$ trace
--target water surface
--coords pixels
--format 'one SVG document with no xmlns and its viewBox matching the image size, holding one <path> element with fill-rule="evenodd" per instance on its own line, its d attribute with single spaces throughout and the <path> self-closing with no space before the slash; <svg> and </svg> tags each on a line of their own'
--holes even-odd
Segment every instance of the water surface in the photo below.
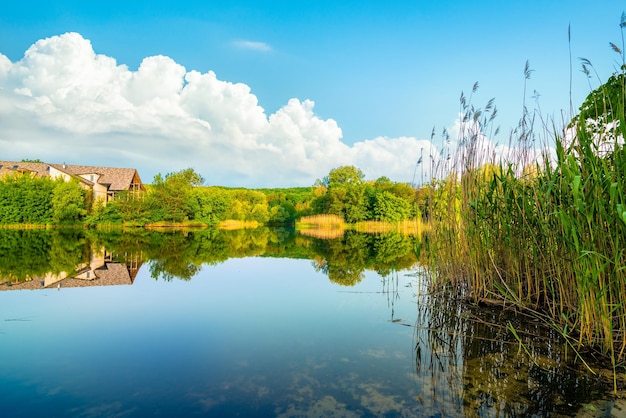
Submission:
<svg viewBox="0 0 626 418">
<path fill-rule="evenodd" d="M 121 416 L 515 416 L 565 416 L 575 413 L 582 403 L 602 396 L 601 387 L 575 363 L 550 334 L 526 319 L 507 314 L 469 310 L 441 293 L 432 293 L 414 254 L 412 239 L 400 236 L 374 237 L 356 233 L 337 240 L 323 241 L 276 232 L 256 232 L 201 232 L 132 236 L 116 233 L 111 236 L 85 236 L 81 233 L 27 232 L 3 237 L 2 242 L 13 242 L 0 263 L 0 271 L 9 277 L 0 288 L 0 401 L 4 416 Z M 513 324 L 535 355 L 533 362 L 508 332 L 507 324 Z"/>
</svg>

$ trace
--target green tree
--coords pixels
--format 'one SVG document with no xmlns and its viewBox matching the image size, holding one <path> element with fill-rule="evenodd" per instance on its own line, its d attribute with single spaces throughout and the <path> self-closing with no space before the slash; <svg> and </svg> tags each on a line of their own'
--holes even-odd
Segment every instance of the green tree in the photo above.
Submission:
<svg viewBox="0 0 626 418">
<path fill-rule="evenodd" d="M 194 189 L 192 197 L 192 202 L 191 207 L 193 219 L 211 225 L 217 225 L 220 221 L 225 219 L 224 215 L 231 204 L 231 198 L 226 190 L 216 187 L 199 187 Z"/>
<path fill-rule="evenodd" d="M 46 224 L 52 222 L 52 197 L 55 186 L 54 182 L 47 178 L 37 178 L 27 174 L 19 174 L 5 176 L 0 181 L 0 223 L 5 224 Z"/>
<path fill-rule="evenodd" d="M 150 221 L 158 220 L 154 217 L 161 215 L 161 207 L 157 208 L 151 207 L 152 200 L 146 198 L 144 193 L 138 194 L 135 192 L 125 191 L 118 194 L 114 200 L 108 203 L 102 210 L 103 222 L 109 221 L 114 223 L 117 218 L 128 224 L 133 224 L 140 225 Z"/>
<path fill-rule="evenodd" d="M 203 183 L 203 178 L 192 169 L 188 168 L 174 173 L 170 173 L 163 177 L 159 174 L 154 177 L 154 181 L 148 196 L 149 200 L 149 205 L 153 213 L 155 221 L 164 221 L 181 222 L 192 218 L 193 198 L 193 191 L 194 187 L 199 186 Z"/>
<path fill-rule="evenodd" d="M 375 193 L 374 198 L 373 211 L 375 220 L 390 222 L 398 222 L 411 217 L 411 204 L 406 200 L 396 196 L 390 192 L 386 191 L 379 191 Z"/>
<path fill-rule="evenodd" d="M 80 185 L 77 180 L 68 182 L 61 180 L 56 180 L 52 197 L 53 215 L 53 220 L 58 223 L 76 223 L 82 221 L 87 213 L 87 192 Z"/>
<path fill-rule="evenodd" d="M 318 185 L 318 189 L 325 190 L 325 194 L 321 195 L 315 204 L 318 213 L 325 213 L 337 215 L 343 217 L 346 221 L 352 223 L 368 219 L 368 202 L 366 190 L 366 185 L 364 181 L 364 175 L 361 170 L 353 166 L 343 166 L 331 170 L 328 176 L 323 179 Z"/>
<path fill-rule="evenodd" d="M 330 171 L 329 175 L 322 180 L 323 185 L 328 188 L 339 186 L 355 185 L 359 185 L 363 183 L 364 175 L 360 169 L 354 166 L 341 166 Z"/>
</svg>

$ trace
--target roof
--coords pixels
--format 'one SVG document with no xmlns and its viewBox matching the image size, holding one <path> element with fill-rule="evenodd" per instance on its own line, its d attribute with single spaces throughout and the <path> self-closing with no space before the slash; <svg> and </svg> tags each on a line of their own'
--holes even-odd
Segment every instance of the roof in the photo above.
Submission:
<svg viewBox="0 0 626 418">
<path fill-rule="evenodd" d="M 132 183 L 135 175 L 138 174 L 136 170 L 132 168 L 118 168 L 91 166 L 68 165 L 60 164 L 49 164 L 59 170 L 74 175 L 98 174 L 102 176 L 96 181 L 101 184 L 105 184 L 109 185 L 109 190 L 116 191 L 127 190 Z"/>
<path fill-rule="evenodd" d="M 132 285 L 134 281 L 134 276 L 130 270 L 126 265 L 119 263 L 105 263 L 105 265 L 95 270 L 96 277 L 92 279 L 81 279 L 70 277 L 56 281 L 46 288 L 55 288 L 58 286 L 62 288 L 88 287 L 97 286 L 105 286 Z M 42 277 L 37 277 L 18 283 L 8 283 L 0 278 L 0 291 L 11 290 L 33 290 L 44 289 Z"/>
<path fill-rule="evenodd" d="M 12 172 L 16 171 L 25 170 L 36 172 L 39 176 L 44 177 L 48 176 L 49 174 L 48 168 L 51 164 L 42 163 L 26 162 L 4 161 L 0 161 L 0 170 L 3 172 Z"/>
<path fill-rule="evenodd" d="M 97 174 L 101 176 L 96 183 L 107 185 L 109 190 L 114 191 L 118 191 L 127 190 L 132 183 L 135 175 L 139 178 L 136 168 L 118 168 L 91 166 L 60 164 L 55 164 L 26 162 L 0 161 L 0 172 L 5 172 L 25 170 L 35 172 L 41 177 L 49 176 L 49 171 L 48 167 L 53 167 L 60 171 L 68 174 L 77 176 L 91 174 Z"/>
</svg>

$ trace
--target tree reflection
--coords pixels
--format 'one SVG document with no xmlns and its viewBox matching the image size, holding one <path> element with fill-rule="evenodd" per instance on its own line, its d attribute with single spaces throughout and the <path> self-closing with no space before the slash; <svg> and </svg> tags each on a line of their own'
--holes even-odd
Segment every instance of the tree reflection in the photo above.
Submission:
<svg viewBox="0 0 626 418">
<path fill-rule="evenodd" d="M 118 252 L 129 247 L 137 247 L 141 249 L 148 263 L 151 278 L 169 281 L 175 279 L 190 280 L 200 271 L 203 265 L 213 265 L 224 262 L 230 258 L 235 258 L 266 255 L 268 253 L 286 253 L 285 246 L 287 241 L 293 243 L 293 233 L 291 237 L 280 229 L 258 228 L 242 230 L 227 230 L 209 229 L 152 231 L 140 230 L 122 234 L 116 233 L 108 237 L 107 246 Z"/>
<path fill-rule="evenodd" d="M 331 281 L 346 286 L 352 286 L 362 281 L 364 270 L 374 270 L 384 277 L 388 276 L 391 272 L 408 268 L 414 265 L 417 261 L 413 249 L 416 238 L 402 235 L 396 232 L 391 232 L 383 234 L 370 234 L 351 231 L 346 231 L 342 237 L 334 239 L 325 240 L 314 238 L 310 238 L 315 256 L 314 267 L 328 276 Z"/>
<path fill-rule="evenodd" d="M 308 237 L 296 236 L 294 230 L 284 229 L 258 228 L 256 229 L 232 230 L 204 229 L 185 231 L 142 231 L 138 234 L 116 233 L 108 238 L 107 247 L 116 248 L 141 247 L 149 264 L 151 276 L 156 279 L 171 280 L 175 278 L 189 280 L 199 272 L 204 264 L 212 265 L 223 262 L 231 258 L 262 256 L 308 259 L 313 260 L 314 267 L 328 276 L 331 281 L 342 285 L 351 286 L 361 281 L 365 270 L 374 270 L 385 276 L 393 271 L 411 267 L 416 261 L 414 250 L 414 239 L 394 232 L 376 235 L 349 231 L 340 239 L 325 240 Z"/>
<path fill-rule="evenodd" d="M 84 234 L 79 230 L 65 230 L 61 229 L 41 230 L 30 230 L 0 229 L 0 281 L 17 283 L 50 273 L 57 274 L 64 271 L 69 272 L 75 271 L 76 266 L 88 259 L 89 249 Z"/>
<path fill-rule="evenodd" d="M 231 258 L 258 256 L 283 257 L 313 260 L 314 269 L 325 273 L 332 282 L 346 286 L 354 285 L 362 280 L 365 270 L 375 271 L 386 277 L 392 272 L 408 268 L 416 262 L 414 238 L 392 232 L 384 234 L 370 234 L 348 231 L 341 238 L 324 240 L 310 237 L 297 236 L 293 230 L 283 229 L 258 228 L 232 231 L 213 229 L 152 231 L 144 229 L 64 230 L 0 230 L 0 275 L 12 281 L 21 281 L 34 277 L 65 272 L 69 275 L 74 274 L 81 264 L 89 263 L 90 257 L 104 248 L 111 259 L 128 264 L 131 260 L 137 265 L 147 262 L 151 277 L 168 281 L 175 279 L 190 280 L 206 265 L 221 263 Z"/>
</svg>

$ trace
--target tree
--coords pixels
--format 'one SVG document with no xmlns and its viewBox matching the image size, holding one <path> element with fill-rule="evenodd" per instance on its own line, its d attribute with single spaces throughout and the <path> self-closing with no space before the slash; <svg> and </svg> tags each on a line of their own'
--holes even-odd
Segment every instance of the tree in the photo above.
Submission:
<svg viewBox="0 0 626 418">
<path fill-rule="evenodd" d="M 380 191 L 375 193 L 373 209 L 375 220 L 390 222 L 399 222 L 410 217 L 411 215 L 411 206 L 409 202 L 403 199 L 398 197 L 387 191 Z"/>
<path fill-rule="evenodd" d="M 54 182 L 48 178 L 37 178 L 27 174 L 18 173 L 13 175 L 7 175 L 0 180 L 0 223 L 7 224 L 17 224 L 21 223 L 32 224 L 44 224 L 52 222 L 52 197 L 55 186 Z"/>
<path fill-rule="evenodd" d="M 626 129 L 626 69 L 622 72 L 613 74 L 606 83 L 591 92 L 582 104 L 578 115 L 573 118 L 568 127 L 570 131 L 568 140 L 574 140 L 569 144 L 563 144 L 567 147 L 572 145 L 580 157 L 586 158 L 585 154 L 587 149 L 599 156 L 606 156 L 612 153 L 617 145 L 623 146 Z"/>
<path fill-rule="evenodd" d="M 366 192 L 366 183 L 363 181 L 364 175 L 361 170 L 353 166 L 343 166 L 331 170 L 328 176 L 324 178 L 319 187 L 326 187 L 326 192 L 324 197 L 319 198 L 315 206 L 326 213 L 337 215 L 343 217 L 346 221 L 351 223 L 361 221 L 367 219 L 368 215 L 368 204 Z"/>
<path fill-rule="evenodd" d="M 152 209 L 158 215 L 156 220 L 179 222 L 192 218 L 192 196 L 194 187 L 201 185 L 204 181 L 201 176 L 192 169 L 188 168 L 174 173 L 169 173 L 163 178 L 159 173 L 154 177 L 154 181 L 149 196 L 149 202 Z"/>
<path fill-rule="evenodd" d="M 220 221 L 225 219 L 224 216 L 231 203 L 231 198 L 225 190 L 215 187 L 198 187 L 193 190 L 192 202 L 191 207 L 193 219 L 212 225 L 217 225 Z"/>
<path fill-rule="evenodd" d="M 87 201 L 86 197 L 87 193 L 80 185 L 77 180 L 67 182 L 62 180 L 56 180 L 52 198 L 53 216 L 53 220 L 58 223 L 76 223 L 82 221 L 87 213 Z"/>
<path fill-rule="evenodd" d="M 135 224 L 141 224 L 149 221 L 154 215 L 151 211 L 152 208 L 148 207 L 150 202 L 130 191 L 125 191 L 118 194 L 114 200 L 105 205 L 100 202 L 96 202 L 93 211 L 93 217 L 100 216 L 100 221 L 108 223 L 112 223 L 123 222 Z"/>
<path fill-rule="evenodd" d="M 364 175 L 361 170 L 354 166 L 343 166 L 331 170 L 328 176 L 325 177 L 322 181 L 322 185 L 328 188 L 342 186 L 355 185 L 359 185 L 363 183 Z"/>
</svg>

